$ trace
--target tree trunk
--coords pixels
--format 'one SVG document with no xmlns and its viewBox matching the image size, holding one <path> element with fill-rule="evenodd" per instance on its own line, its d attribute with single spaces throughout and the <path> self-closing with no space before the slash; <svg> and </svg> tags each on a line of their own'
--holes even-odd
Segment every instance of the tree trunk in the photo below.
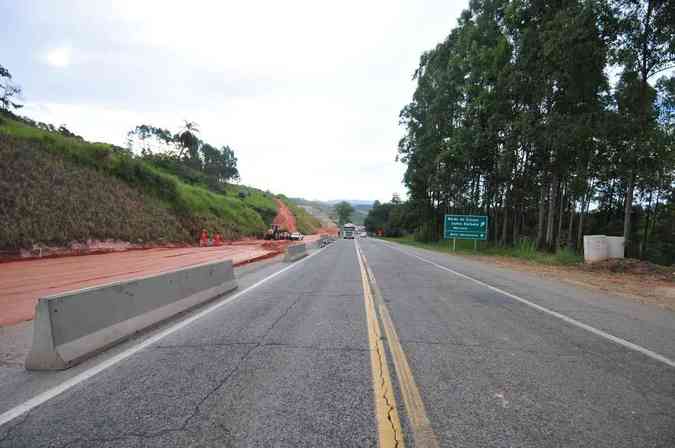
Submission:
<svg viewBox="0 0 675 448">
<path fill-rule="evenodd" d="M 646 252 L 647 248 L 649 231 L 650 225 L 650 216 L 654 214 L 651 211 L 653 195 L 653 191 L 650 191 L 648 205 L 645 214 L 645 221 L 643 233 L 643 239 L 642 243 L 640 247 L 640 258 L 644 259 Z"/>
<path fill-rule="evenodd" d="M 557 199 L 558 193 L 559 179 L 557 174 L 554 174 L 551 185 L 549 199 L 548 215 L 547 219 L 546 240 L 546 246 L 549 250 L 553 249 L 554 245 L 554 234 L 555 226 L 554 228 L 555 220 Z"/>
<path fill-rule="evenodd" d="M 519 235 L 519 226 L 520 210 L 516 207 L 514 207 L 513 212 L 513 234 L 512 232 L 513 240 L 513 245 L 516 245 L 518 243 Z"/>
<path fill-rule="evenodd" d="M 572 200 L 570 204 L 568 229 L 566 244 L 568 248 L 573 248 L 574 243 L 573 236 L 573 227 L 575 215 L 576 201 Z"/>
<path fill-rule="evenodd" d="M 499 240 L 499 205 L 495 197 L 495 203 L 493 209 L 493 224 L 494 232 L 493 230 L 494 242 L 496 244 L 498 244 Z"/>
<path fill-rule="evenodd" d="M 558 223 L 556 243 L 556 251 L 561 247 L 562 239 L 563 220 L 564 214 L 564 206 L 567 202 L 567 197 L 566 188 L 563 181 L 563 184 L 560 189 L 559 199 L 560 203 L 558 217 Z"/>
<path fill-rule="evenodd" d="M 582 199 L 581 207 L 580 209 L 578 229 L 577 236 L 577 246 L 578 250 L 582 250 L 583 246 L 583 230 L 584 218 L 587 210 L 589 206 L 590 198 L 590 194 L 591 193 L 587 192 Z"/>
<path fill-rule="evenodd" d="M 505 194 L 505 199 L 503 205 L 503 216 L 501 238 L 501 244 L 502 246 L 506 246 L 507 242 L 508 222 L 508 205 L 507 207 L 508 199 L 507 201 L 506 196 Z"/>
<path fill-rule="evenodd" d="M 548 191 L 548 187 L 546 184 L 542 184 L 540 191 L 540 195 L 538 209 L 537 239 L 537 247 L 542 249 L 544 242 L 544 229 L 546 213 L 545 212 L 546 198 Z"/>
<path fill-rule="evenodd" d="M 629 181 L 626 192 L 624 204 L 624 227 L 623 232 L 625 247 L 626 256 L 630 253 L 632 249 L 630 246 L 631 219 L 633 198 L 635 178 L 635 174 L 630 174 Z"/>
</svg>

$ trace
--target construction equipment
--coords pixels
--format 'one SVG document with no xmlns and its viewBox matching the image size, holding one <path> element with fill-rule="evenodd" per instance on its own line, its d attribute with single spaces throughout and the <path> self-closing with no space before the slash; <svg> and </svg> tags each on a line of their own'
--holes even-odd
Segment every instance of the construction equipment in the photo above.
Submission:
<svg viewBox="0 0 675 448">
<path fill-rule="evenodd" d="M 280 228 L 279 224 L 272 224 L 272 227 L 265 232 L 264 239 L 267 240 L 287 240 L 291 239 L 291 233 L 286 230 Z"/>
</svg>

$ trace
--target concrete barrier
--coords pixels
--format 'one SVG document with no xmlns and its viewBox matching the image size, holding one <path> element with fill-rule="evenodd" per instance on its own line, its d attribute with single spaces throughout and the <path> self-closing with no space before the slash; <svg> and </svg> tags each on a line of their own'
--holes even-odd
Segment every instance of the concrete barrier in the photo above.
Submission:
<svg viewBox="0 0 675 448">
<path fill-rule="evenodd" d="M 612 259 L 617 258 L 624 258 L 624 254 L 625 250 L 624 245 L 624 237 L 622 236 L 617 237 L 613 236 L 607 236 L 608 258 Z"/>
<path fill-rule="evenodd" d="M 584 259 L 586 263 L 591 263 L 606 260 L 608 257 L 607 239 L 605 235 L 585 235 L 583 240 L 584 248 Z"/>
<path fill-rule="evenodd" d="M 183 269 L 157 275 L 69 292 L 39 299 L 35 313 L 33 344 L 25 364 L 28 370 L 58 370 L 65 369 L 125 339 L 139 331 L 197 305 L 215 298 L 237 287 L 232 262 L 228 260 Z"/>
<path fill-rule="evenodd" d="M 284 261 L 289 262 L 295 261 L 304 257 L 307 255 L 307 249 L 305 243 L 298 243 L 300 244 L 295 244 L 287 247 L 284 259 Z"/>
<path fill-rule="evenodd" d="M 326 243 L 330 243 L 334 242 L 336 238 L 333 236 L 326 234 L 322 234 L 318 243 L 319 245 L 319 247 L 323 247 Z"/>
</svg>

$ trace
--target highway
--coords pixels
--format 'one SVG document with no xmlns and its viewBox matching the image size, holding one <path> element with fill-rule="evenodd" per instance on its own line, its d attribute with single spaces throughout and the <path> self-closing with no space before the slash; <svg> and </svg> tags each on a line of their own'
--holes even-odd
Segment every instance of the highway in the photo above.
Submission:
<svg viewBox="0 0 675 448">
<path fill-rule="evenodd" d="M 675 438 L 675 313 L 466 259 L 369 239 L 341 240 L 292 265 L 276 263 L 257 271 L 235 292 L 185 321 L 172 321 L 135 347 L 133 341 L 111 356 L 92 359 L 62 386 L 39 387 L 51 373 L 26 373 L 11 386 L 0 384 L 1 447 L 386 447 L 674 447 Z"/>
</svg>

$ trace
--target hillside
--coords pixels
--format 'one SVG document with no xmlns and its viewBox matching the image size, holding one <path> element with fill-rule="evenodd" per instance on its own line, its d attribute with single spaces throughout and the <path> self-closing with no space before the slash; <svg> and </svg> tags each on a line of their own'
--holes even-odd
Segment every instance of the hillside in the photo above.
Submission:
<svg viewBox="0 0 675 448">
<path fill-rule="evenodd" d="M 219 232 L 227 239 L 261 236 L 276 216 L 277 208 L 274 194 L 249 187 L 229 184 L 217 192 L 198 182 L 187 183 L 183 172 L 171 172 L 170 167 L 156 165 L 129 154 L 125 149 L 102 143 L 90 143 L 81 139 L 39 129 L 14 117 L 0 116 L 0 207 L 0 250 L 30 249 L 35 245 L 68 245 L 74 242 L 109 239 L 147 244 L 182 243 L 194 244 L 202 228 L 206 228 L 210 233 Z M 290 201 L 290 207 L 304 233 L 312 233 L 321 224 Z"/>
<path fill-rule="evenodd" d="M 320 201 L 314 200 L 309 200 L 301 198 L 293 198 L 291 199 L 304 208 L 314 216 L 321 220 L 328 218 L 327 219 L 333 222 L 337 222 L 337 217 L 334 206 L 343 200 Z M 374 201 L 362 200 L 344 200 L 353 206 L 354 212 L 351 217 L 351 221 L 357 225 L 363 225 L 366 217 L 371 208 Z"/>
</svg>

